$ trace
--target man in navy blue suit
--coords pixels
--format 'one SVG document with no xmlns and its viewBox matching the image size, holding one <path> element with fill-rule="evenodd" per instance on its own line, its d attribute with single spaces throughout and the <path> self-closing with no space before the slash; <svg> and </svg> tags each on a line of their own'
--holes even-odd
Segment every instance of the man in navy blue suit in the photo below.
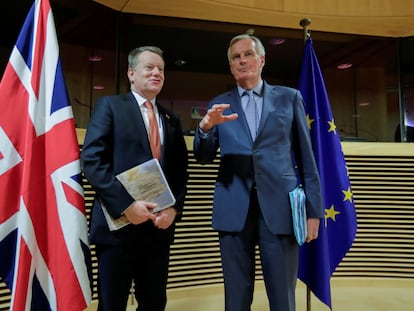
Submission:
<svg viewBox="0 0 414 311">
<path fill-rule="evenodd" d="M 187 150 L 179 119 L 160 105 L 156 99 L 163 86 L 164 80 L 164 62 L 161 50 L 157 47 L 146 46 L 134 49 L 129 55 L 127 76 L 130 82 L 130 92 L 126 94 L 102 97 L 97 102 L 89 122 L 81 156 L 82 165 L 85 176 L 96 192 L 91 219 L 90 237 L 91 243 L 96 245 L 96 252 L 98 260 L 98 310 L 109 311 L 125 311 L 131 286 L 133 281 L 139 311 L 164 311 L 167 302 L 166 292 L 170 246 L 173 241 L 175 222 L 180 217 L 183 206 L 188 176 L 187 169 Z M 116 175 L 153 158 L 157 157 L 176 201 L 175 205 L 153 214 L 154 203 L 134 199 L 117 179 Z M 125 217 L 131 223 L 120 229 L 111 231 L 103 214 L 102 203 L 113 218 Z M 151 119 L 154 114 L 159 138 L 162 150 L 152 153 L 149 136 Z"/>
<path fill-rule="evenodd" d="M 207 114 L 200 122 L 194 138 L 194 152 L 197 160 L 201 163 L 210 163 L 220 149 L 220 166 L 215 187 L 212 224 L 219 234 L 225 292 L 225 311 L 249 311 L 253 300 L 255 272 L 255 246 L 259 245 L 262 270 L 267 294 L 271 311 L 295 311 L 295 291 L 298 267 L 298 255 L 299 247 L 294 236 L 289 194 L 300 182 L 303 186 L 307 197 L 306 201 L 307 223 L 307 243 L 317 238 L 320 219 L 324 216 L 321 199 L 320 181 L 312 149 L 309 131 L 302 98 L 299 91 L 291 88 L 269 84 L 262 80 L 261 75 L 265 60 L 265 50 L 259 39 L 248 35 L 238 35 L 231 40 L 228 51 L 228 58 L 231 72 L 237 83 L 237 87 L 230 91 L 220 95 L 210 101 Z"/>
</svg>

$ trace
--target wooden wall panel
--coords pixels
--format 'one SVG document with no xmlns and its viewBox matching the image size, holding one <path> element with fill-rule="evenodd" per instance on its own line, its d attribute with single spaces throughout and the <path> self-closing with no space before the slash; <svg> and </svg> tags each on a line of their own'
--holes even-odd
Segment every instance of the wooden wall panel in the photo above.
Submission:
<svg viewBox="0 0 414 311">
<path fill-rule="evenodd" d="M 385 73 L 383 68 L 377 67 L 360 67 L 355 70 L 355 75 L 356 95 L 355 99 L 356 115 L 356 120 L 358 131 L 358 136 L 365 137 L 370 141 L 386 141 L 388 138 L 387 131 L 388 129 L 387 124 L 387 109 L 386 94 Z"/>
</svg>

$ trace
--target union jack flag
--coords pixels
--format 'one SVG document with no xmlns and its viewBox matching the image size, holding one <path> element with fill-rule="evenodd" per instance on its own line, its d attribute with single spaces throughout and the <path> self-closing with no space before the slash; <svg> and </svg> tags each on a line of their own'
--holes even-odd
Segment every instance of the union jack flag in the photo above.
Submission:
<svg viewBox="0 0 414 311">
<path fill-rule="evenodd" d="M 59 50 L 52 11 L 48 0 L 36 0 L 27 17 L 10 57 L 0 85 L 0 276 L 11 291 L 10 310 L 18 311 L 23 310 L 83 310 L 90 304 L 91 292 L 89 273 L 90 252 L 87 237 L 87 227 L 79 158 L 79 149 L 76 136 L 74 120 L 66 89 L 59 56 Z"/>
</svg>

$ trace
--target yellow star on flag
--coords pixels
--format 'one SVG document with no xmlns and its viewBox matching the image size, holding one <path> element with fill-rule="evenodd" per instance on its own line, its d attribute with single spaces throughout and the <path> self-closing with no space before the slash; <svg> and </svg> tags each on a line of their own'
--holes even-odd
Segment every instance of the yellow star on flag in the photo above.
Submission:
<svg viewBox="0 0 414 311">
<path fill-rule="evenodd" d="M 333 119 L 331 120 L 333 121 L 328 121 L 329 127 L 328 133 L 329 132 L 334 132 L 336 135 L 336 126 Z"/>
<path fill-rule="evenodd" d="M 325 209 L 325 218 L 326 220 L 330 218 L 334 221 L 336 221 L 336 215 L 341 213 L 337 211 L 335 211 L 334 206 L 333 204 L 330 208 L 331 209 Z"/>
<path fill-rule="evenodd" d="M 308 125 L 308 128 L 311 129 L 311 125 L 314 121 L 315 120 L 310 118 L 309 114 L 307 114 L 306 117 Z"/>
<path fill-rule="evenodd" d="M 351 190 L 349 186 L 347 190 L 342 190 L 342 191 L 344 195 L 344 200 L 343 200 L 344 202 L 348 200 L 352 203 L 353 195 Z"/>
</svg>

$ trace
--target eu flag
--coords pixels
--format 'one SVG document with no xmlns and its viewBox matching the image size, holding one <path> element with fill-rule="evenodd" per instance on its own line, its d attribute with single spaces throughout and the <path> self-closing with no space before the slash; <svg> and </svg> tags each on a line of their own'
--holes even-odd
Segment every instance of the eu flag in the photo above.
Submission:
<svg viewBox="0 0 414 311">
<path fill-rule="evenodd" d="M 317 58 L 312 46 L 312 38 L 307 38 L 305 45 L 300 74 L 298 88 L 301 92 L 304 100 L 314 153 L 319 171 L 321 181 L 325 218 L 321 223 L 318 239 L 308 244 L 303 245 L 300 249 L 299 270 L 299 279 L 303 281 L 319 300 L 332 309 L 331 302 L 330 279 L 333 273 L 351 247 L 355 237 L 357 225 L 356 215 L 350 181 L 344 156 L 339 137 L 332 114 L 323 78 Z"/>
</svg>

